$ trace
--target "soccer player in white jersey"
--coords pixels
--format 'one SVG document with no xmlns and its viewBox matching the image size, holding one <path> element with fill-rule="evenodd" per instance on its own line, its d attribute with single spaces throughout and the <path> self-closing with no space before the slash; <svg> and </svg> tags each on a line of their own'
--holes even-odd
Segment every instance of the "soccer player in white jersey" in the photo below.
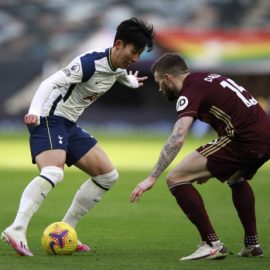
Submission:
<svg viewBox="0 0 270 270">
<path fill-rule="evenodd" d="M 86 108 L 111 88 L 116 81 L 128 87 L 135 88 L 142 86 L 144 81 L 148 77 L 138 77 L 138 72 L 128 74 L 126 68 L 132 63 L 137 61 L 144 50 L 151 51 L 153 46 L 154 33 L 153 26 L 148 24 L 144 21 L 136 18 L 132 18 L 122 22 L 118 25 L 113 45 L 111 48 L 90 51 L 77 57 L 65 68 L 57 72 L 41 83 L 34 96 L 28 113 L 24 118 L 30 133 L 30 144 L 32 160 L 37 166 L 40 172 L 26 187 L 22 194 L 18 211 L 13 223 L 3 231 L 1 237 L 21 256 L 34 256 L 28 247 L 26 236 L 27 227 L 33 215 L 38 209 L 47 195 L 64 177 L 64 165 L 75 166 L 88 174 L 90 178 L 79 188 L 63 220 L 75 228 L 81 218 L 100 201 L 105 192 L 109 190 L 118 178 L 118 173 L 108 157 L 94 138 L 77 125 L 76 121 Z M 90 251 L 89 247 L 79 241 L 76 251 Z"/>
</svg>

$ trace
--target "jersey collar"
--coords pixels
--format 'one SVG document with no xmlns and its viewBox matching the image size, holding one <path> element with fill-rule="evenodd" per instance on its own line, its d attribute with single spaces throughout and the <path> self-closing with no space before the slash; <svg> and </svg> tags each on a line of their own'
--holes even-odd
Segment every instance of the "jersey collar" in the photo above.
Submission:
<svg viewBox="0 0 270 270">
<path fill-rule="evenodd" d="M 112 71 L 116 71 L 117 68 L 114 68 L 112 64 L 111 58 L 112 48 L 108 48 L 107 51 L 107 55 L 108 63 Z"/>
</svg>

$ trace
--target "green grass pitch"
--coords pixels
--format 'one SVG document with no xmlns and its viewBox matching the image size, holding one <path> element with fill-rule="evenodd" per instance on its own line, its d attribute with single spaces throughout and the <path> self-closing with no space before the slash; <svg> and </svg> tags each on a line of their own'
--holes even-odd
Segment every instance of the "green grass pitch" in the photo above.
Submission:
<svg viewBox="0 0 270 270">
<path fill-rule="evenodd" d="M 225 260 L 217 261 L 197 261 L 181 262 L 177 259 L 193 252 L 200 239 L 196 230 L 180 210 L 166 187 L 165 178 L 166 172 L 160 179 L 154 189 L 145 193 L 141 201 L 135 204 L 129 204 L 130 193 L 136 184 L 146 176 L 154 164 L 167 135 L 137 134 L 130 136 L 119 136 L 106 133 L 94 134 L 119 170 L 120 178 L 117 184 L 106 194 L 102 200 L 87 216 L 82 219 L 77 228 L 79 239 L 92 247 L 92 252 L 83 254 L 75 253 L 70 256 L 49 256 L 41 249 L 40 240 L 42 232 L 48 224 L 62 219 L 78 187 L 87 179 L 86 175 L 74 168 L 65 169 L 65 180 L 61 183 L 50 193 L 37 213 L 30 222 L 28 233 L 28 243 L 35 257 L 20 257 L 6 244 L 0 241 L 0 270 L 26 269 L 49 270 L 63 269 L 128 270 L 160 269 L 169 270 L 179 269 L 192 270 L 222 270 L 229 269 L 250 270 L 257 269 L 270 270 L 270 213 L 269 209 L 270 175 L 270 167 L 268 163 L 259 171 L 251 183 L 256 195 L 258 230 L 265 257 L 260 259 L 240 258 L 235 255 L 242 247 L 243 232 L 232 204 L 230 191 L 226 184 L 213 180 L 204 185 L 195 185 L 203 197 L 211 219 L 220 238 L 234 255 L 228 256 Z M 0 232 L 11 223 L 16 213 L 21 194 L 25 186 L 37 173 L 36 166 L 31 166 L 27 134 L 17 135 L 0 135 L 0 210 Z M 201 140 L 192 138 L 187 141 L 181 153 L 175 162 L 179 161 L 186 154 L 202 143 L 207 142 L 209 138 Z"/>
</svg>

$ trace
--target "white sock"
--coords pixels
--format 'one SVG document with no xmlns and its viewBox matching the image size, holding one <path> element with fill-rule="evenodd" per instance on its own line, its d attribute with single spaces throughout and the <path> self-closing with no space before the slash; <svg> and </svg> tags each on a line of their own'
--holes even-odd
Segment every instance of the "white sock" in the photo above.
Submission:
<svg viewBox="0 0 270 270">
<path fill-rule="evenodd" d="M 91 209 L 96 205 L 96 203 L 100 201 L 103 195 L 103 194 L 107 191 L 102 189 L 95 184 L 90 180 L 88 180 L 83 184 L 77 192 L 73 200 L 71 205 L 63 219 L 63 222 L 65 222 L 72 226 L 74 228 L 75 228 L 79 220 Z"/>
<path fill-rule="evenodd" d="M 39 176 L 38 176 L 32 180 L 25 188 L 21 197 L 19 208 L 16 216 L 14 221 L 12 225 L 15 229 L 22 229 L 25 233 L 26 231 L 29 223 L 33 215 L 38 209 L 49 192 L 52 188 L 52 185 L 47 181 L 43 178 Z"/>
</svg>

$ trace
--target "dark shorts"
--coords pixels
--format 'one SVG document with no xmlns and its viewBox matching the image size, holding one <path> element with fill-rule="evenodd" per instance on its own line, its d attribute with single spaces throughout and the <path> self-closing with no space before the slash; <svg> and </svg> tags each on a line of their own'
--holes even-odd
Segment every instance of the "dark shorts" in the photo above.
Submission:
<svg viewBox="0 0 270 270">
<path fill-rule="evenodd" d="M 270 145 L 266 143 L 263 147 L 260 143 L 261 151 L 254 151 L 254 149 L 258 148 L 258 144 L 245 143 L 241 143 L 230 140 L 228 137 L 220 137 L 215 140 L 205 145 L 198 148 L 197 151 L 205 157 L 207 158 L 207 168 L 211 173 L 216 178 L 223 182 L 229 179 L 232 175 L 238 171 L 242 172 L 241 176 L 245 179 L 250 180 L 261 166 L 270 158 Z"/>
<path fill-rule="evenodd" d="M 78 126 L 77 124 L 59 116 L 49 116 L 45 117 L 40 117 L 40 125 L 36 126 L 27 126 L 30 134 L 30 145 L 32 158 L 32 162 L 35 163 L 35 157 L 40 153 L 47 150 L 56 149 L 60 149 L 65 150 L 67 154 L 66 163 L 69 167 L 75 163 L 91 149 L 98 142 L 95 138 L 85 131 Z"/>
</svg>

